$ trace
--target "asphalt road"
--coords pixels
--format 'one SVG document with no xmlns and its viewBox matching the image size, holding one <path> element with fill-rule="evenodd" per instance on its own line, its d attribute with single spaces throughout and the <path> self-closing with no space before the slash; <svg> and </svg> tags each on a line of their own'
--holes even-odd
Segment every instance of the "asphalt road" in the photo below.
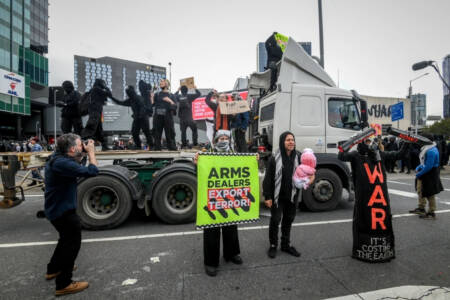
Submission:
<svg viewBox="0 0 450 300">
<path fill-rule="evenodd" d="M 238 266 L 221 261 L 218 277 L 210 278 L 204 273 L 202 250 L 202 231 L 196 231 L 193 224 L 177 225 L 166 225 L 153 218 L 147 218 L 136 212 L 120 228 L 106 231 L 83 231 L 83 243 L 77 261 L 78 270 L 74 272 L 74 280 L 88 280 L 91 286 L 84 292 L 64 297 L 68 299 L 304 299 L 320 299 L 336 297 L 407 285 L 450 287 L 450 173 L 441 177 L 446 190 L 438 195 L 438 212 L 436 220 L 421 220 L 415 215 L 408 214 L 408 210 L 418 206 L 411 175 L 388 175 L 388 182 L 392 213 L 396 216 L 393 221 L 396 243 L 397 258 L 389 263 L 369 264 L 350 258 L 352 243 L 351 222 L 353 203 L 342 202 L 336 211 L 322 213 L 298 212 L 292 232 L 292 243 L 303 255 L 298 259 L 279 252 L 275 260 L 267 258 L 269 210 L 262 208 L 260 222 L 239 227 L 240 244 L 244 265 Z M 52 299 L 54 292 L 54 283 L 44 279 L 47 263 L 55 246 L 57 234 L 49 222 L 35 217 L 36 212 L 43 207 L 42 191 L 36 190 L 26 202 L 12 209 L 0 211 L 0 299 Z M 378 292 L 371 298 L 362 294 L 352 299 L 374 299 L 381 298 L 382 293 Z M 442 293 L 440 299 L 450 299 L 450 290 L 439 289 Z M 437 299 L 432 293 L 421 299 Z"/>
</svg>

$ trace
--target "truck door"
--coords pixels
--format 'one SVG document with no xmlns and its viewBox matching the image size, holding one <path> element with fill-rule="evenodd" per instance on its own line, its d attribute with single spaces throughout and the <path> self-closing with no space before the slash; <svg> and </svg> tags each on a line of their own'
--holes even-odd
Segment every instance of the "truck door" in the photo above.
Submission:
<svg viewBox="0 0 450 300">
<path fill-rule="evenodd" d="M 337 146 L 340 141 L 345 141 L 353 135 L 361 130 L 359 112 L 355 101 L 351 98 L 347 98 L 343 96 L 335 96 L 327 95 L 327 120 L 326 128 L 327 142 L 326 149 L 327 153 L 337 153 L 338 151 Z"/>
<path fill-rule="evenodd" d="M 324 90 L 320 87 L 307 87 L 297 84 L 293 84 L 292 88 L 291 101 L 290 130 L 294 133 L 296 141 L 297 149 L 300 151 L 306 148 L 310 148 L 319 153 L 325 152 L 325 147 L 326 143 L 325 136 L 325 125 L 324 98 Z"/>
</svg>

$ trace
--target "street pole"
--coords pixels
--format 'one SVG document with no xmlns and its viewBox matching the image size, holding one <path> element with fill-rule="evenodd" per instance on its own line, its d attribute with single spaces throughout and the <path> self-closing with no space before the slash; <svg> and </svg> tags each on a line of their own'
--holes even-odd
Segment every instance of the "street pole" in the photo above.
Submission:
<svg viewBox="0 0 450 300">
<path fill-rule="evenodd" d="M 56 119 L 56 95 L 58 91 L 56 88 L 54 91 L 54 145 L 56 148 L 56 137 L 57 135 L 56 122 L 57 124 Z"/>
<path fill-rule="evenodd" d="M 170 62 L 168 63 L 169 67 L 169 80 L 170 82 L 169 91 L 171 91 L 171 87 L 172 83 L 171 77 L 172 73 L 171 75 L 171 69 L 172 63 Z"/>
<path fill-rule="evenodd" d="M 322 0 L 318 0 L 319 19 L 319 30 L 320 48 L 320 64 L 324 69 L 324 48 L 323 33 L 323 29 L 322 10 Z"/>
<path fill-rule="evenodd" d="M 411 80 L 410 81 L 409 89 L 408 94 L 409 94 L 409 98 L 412 104 L 412 82 L 421 78 L 428 75 L 429 73 L 427 72 Z M 418 111 L 417 107 L 418 107 L 417 103 L 417 99 L 414 104 L 415 126 L 415 133 L 417 136 L 418 126 Z"/>
</svg>

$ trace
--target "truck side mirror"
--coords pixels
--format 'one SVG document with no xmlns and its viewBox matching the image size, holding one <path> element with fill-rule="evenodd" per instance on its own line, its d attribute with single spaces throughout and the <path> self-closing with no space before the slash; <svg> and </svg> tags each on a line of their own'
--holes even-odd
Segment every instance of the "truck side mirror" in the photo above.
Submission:
<svg viewBox="0 0 450 300">
<path fill-rule="evenodd" d="M 367 105 L 367 101 L 363 100 L 360 100 L 361 114 L 361 127 L 363 128 L 368 127 L 368 122 Z"/>
</svg>

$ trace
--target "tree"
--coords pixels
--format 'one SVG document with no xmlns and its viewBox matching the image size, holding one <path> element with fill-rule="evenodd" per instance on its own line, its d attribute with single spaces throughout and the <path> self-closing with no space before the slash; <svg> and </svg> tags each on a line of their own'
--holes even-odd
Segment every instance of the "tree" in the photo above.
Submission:
<svg viewBox="0 0 450 300">
<path fill-rule="evenodd" d="M 431 126 L 426 128 L 424 128 L 424 131 L 434 134 L 438 135 L 442 135 L 446 137 L 447 139 L 450 135 L 450 118 L 446 118 L 448 119 L 443 119 L 440 121 L 435 123 Z"/>
</svg>

